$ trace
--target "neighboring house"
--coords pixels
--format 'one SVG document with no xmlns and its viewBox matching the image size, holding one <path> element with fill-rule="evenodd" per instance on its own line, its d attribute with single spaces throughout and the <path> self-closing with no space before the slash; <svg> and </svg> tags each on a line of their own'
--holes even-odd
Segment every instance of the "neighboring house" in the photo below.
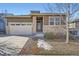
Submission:
<svg viewBox="0 0 79 59">
<path fill-rule="evenodd" d="M 9 15 L 13 15 L 9 13 L 0 13 L 0 34 L 3 33 L 5 33 L 5 21 L 4 16 Z"/>
<path fill-rule="evenodd" d="M 73 22 L 69 22 L 71 23 L 69 24 L 73 26 L 70 26 L 70 33 L 74 35 L 75 37 L 79 37 L 79 19 L 75 19 Z"/>
<path fill-rule="evenodd" d="M 27 35 L 35 33 L 43 33 L 47 32 L 60 33 L 65 33 L 66 29 L 65 30 L 66 26 L 66 14 L 62 14 L 54 13 L 56 14 L 50 13 L 41 13 L 38 11 L 31 11 L 31 14 L 27 15 L 19 15 L 7 16 L 5 17 L 6 23 L 6 33 L 12 35 Z"/>
<path fill-rule="evenodd" d="M 5 30 L 5 25 L 3 19 L 0 19 L 0 33 L 3 33 Z"/>
</svg>

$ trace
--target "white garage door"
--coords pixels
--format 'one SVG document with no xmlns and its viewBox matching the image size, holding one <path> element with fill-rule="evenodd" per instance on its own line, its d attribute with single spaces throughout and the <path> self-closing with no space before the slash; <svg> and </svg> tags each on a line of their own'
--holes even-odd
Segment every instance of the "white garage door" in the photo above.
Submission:
<svg viewBox="0 0 79 59">
<path fill-rule="evenodd" d="M 27 35 L 32 34 L 32 22 L 9 22 L 9 24 L 10 34 L 21 35 Z"/>
</svg>

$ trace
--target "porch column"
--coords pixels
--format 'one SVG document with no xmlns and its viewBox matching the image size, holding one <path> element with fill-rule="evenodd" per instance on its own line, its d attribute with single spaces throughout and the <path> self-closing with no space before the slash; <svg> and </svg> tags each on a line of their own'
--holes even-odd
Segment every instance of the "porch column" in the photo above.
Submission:
<svg viewBox="0 0 79 59">
<path fill-rule="evenodd" d="M 32 28 L 34 33 L 36 33 L 36 16 L 33 16 L 33 28 Z"/>
</svg>

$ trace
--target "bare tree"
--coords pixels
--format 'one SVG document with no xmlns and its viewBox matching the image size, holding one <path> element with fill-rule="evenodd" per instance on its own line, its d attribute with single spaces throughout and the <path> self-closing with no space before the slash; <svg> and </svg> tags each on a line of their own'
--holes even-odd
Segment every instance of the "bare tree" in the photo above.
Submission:
<svg viewBox="0 0 79 59">
<path fill-rule="evenodd" d="M 69 26 L 68 22 L 73 19 L 75 18 L 75 16 L 79 11 L 79 4 L 75 3 L 52 3 L 54 4 L 49 3 L 51 4 L 46 4 L 45 10 L 50 11 L 52 13 L 66 13 L 66 34 L 67 32 L 66 39 L 66 43 L 69 43 L 69 27 L 68 24 Z"/>
</svg>

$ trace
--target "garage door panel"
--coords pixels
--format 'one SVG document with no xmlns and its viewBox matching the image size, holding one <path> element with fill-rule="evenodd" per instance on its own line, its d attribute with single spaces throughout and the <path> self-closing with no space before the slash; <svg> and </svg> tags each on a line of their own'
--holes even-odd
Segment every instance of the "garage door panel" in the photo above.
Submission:
<svg viewBox="0 0 79 59">
<path fill-rule="evenodd" d="M 20 35 L 24 35 L 32 33 L 32 23 L 30 22 L 25 22 L 27 23 L 23 22 L 25 23 L 14 22 L 10 22 L 9 25 L 10 30 L 10 34 Z"/>
</svg>

